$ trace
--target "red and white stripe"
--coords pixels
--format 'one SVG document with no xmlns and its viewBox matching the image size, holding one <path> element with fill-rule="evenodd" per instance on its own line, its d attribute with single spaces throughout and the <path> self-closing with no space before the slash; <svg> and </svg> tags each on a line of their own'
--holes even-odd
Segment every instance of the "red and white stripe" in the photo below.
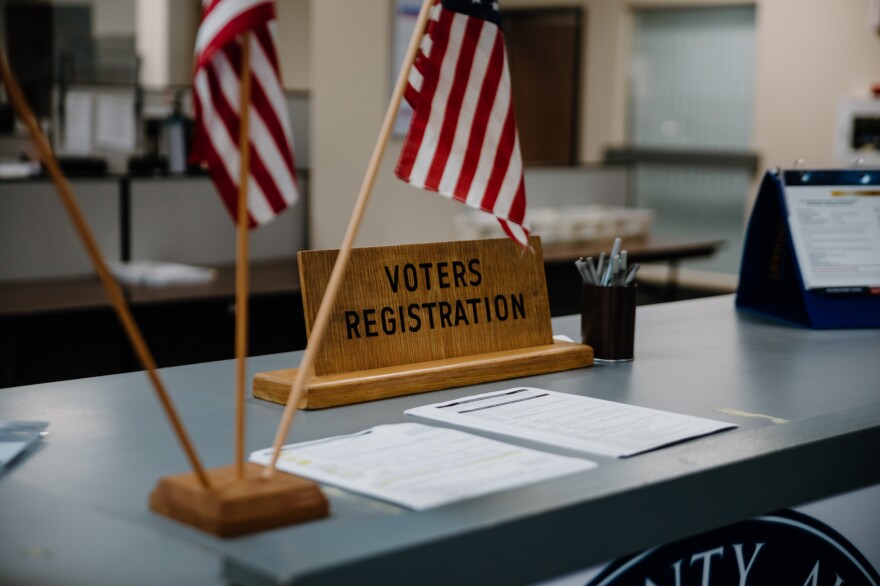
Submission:
<svg viewBox="0 0 880 586">
<path fill-rule="evenodd" d="M 249 222 L 252 227 L 264 224 L 299 199 L 285 95 L 282 88 L 276 46 L 274 2 L 265 0 L 204 0 L 202 21 L 196 39 L 196 65 L 193 84 L 196 129 L 190 162 L 206 164 L 219 193 L 233 218 L 237 216 L 237 202 L 240 177 L 239 128 L 240 124 L 241 34 L 250 32 L 250 53 L 251 97 L 249 107 L 250 170 L 247 178 Z"/>
<path fill-rule="evenodd" d="M 510 81 L 501 29 L 493 23 L 444 9 L 439 2 L 432 8 L 431 18 L 417 57 L 409 76 L 405 97 L 415 111 L 395 172 L 398 177 L 417 187 L 434 191 L 496 216 L 507 233 L 523 246 L 528 246 L 528 230 L 525 224 L 526 203 L 522 164 L 511 95 Z"/>
</svg>

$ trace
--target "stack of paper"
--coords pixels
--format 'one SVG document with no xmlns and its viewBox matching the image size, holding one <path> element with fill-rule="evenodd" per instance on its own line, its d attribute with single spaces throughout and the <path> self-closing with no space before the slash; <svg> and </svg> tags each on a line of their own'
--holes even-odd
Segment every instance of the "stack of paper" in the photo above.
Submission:
<svg viewBox="0 0 880 586">
<path fill-rule="evenodd" d="M 513 488 L 595 468 L 596 462 L 526 448 L 448 428 L 410 423 L 378 426 L 358 433 L 285 446 L 276 466 L 283 471 L 418 510 L 422 510 L 489 493 Z M 729 423 L 534 388 L 521 387 L 410 409 L 406 414 L 559 448 L 590 454 L 625 457 L 736 426 Z M 252 453 L 249 460 L 267 466 L 273 451 L 269 448 Z"/>
<path fill-rule="evenodd" d="M 175 263 L 155 261 L 133 261 L 125 263 L 118 263 L 114 262 L 108 263 L 111 271 L 119 281 L 128 284 L 159 286 L 206 283 L 212 281 L 216 275 L 216 271 L 213 269 Z"/>
<path fill-rule="evenodd" d="M 34 176 L 40 174 L 41 168 L 39 163 L 6 159 L 0 159 L 0 178 L 5 179 L 22 178 Z"/>
</svg>

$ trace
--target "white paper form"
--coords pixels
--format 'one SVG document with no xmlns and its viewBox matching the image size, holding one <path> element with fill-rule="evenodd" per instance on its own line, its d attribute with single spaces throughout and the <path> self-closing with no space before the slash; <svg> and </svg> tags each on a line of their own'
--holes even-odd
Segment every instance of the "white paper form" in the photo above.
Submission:
<svg viewBox="0 0 880 586">
<path fill-rule="evenodd" d="M 785 192 L 789 226 L 805 288 L 809 289 L 870 288 L 880 287 L 880 186 L 848 186 L 787 186 Z"/>
<path fill-rule="evenodd" d="M 626 457 L 692 438 L 735 427 L 734 424 L 580 396 L 527 387 L 519 387 L 503 391 L 482 394 L 406 410 L 407 415 L 449 423 L 457 426 L 486 431 L 586 453 L 617 457 Z"/>
<path fill-rule="evenodd" d="M 560 456 L 522 448 L 460 431 L 414 423 L 378 426 L 355 434 L 284 446 L 277 462 L 278 469 L 320 482 L 384 500 L 416 510 L 424 510 L 464 499 L 513 488 L 594 468 L 597 464 L 587 460 Z M 252 452 L 250 461 L 267 466 L 271 458 L 272 448 Z"/>
<path fill-rule="evenodd" d="M 92 152 L 92 127 L 93 123 L 92 106 L 92 95 L 88 93 L 71 91 L 65 95 L 64 143 L 61 149 L 69 153 L 88 154 Z"/>
<path fill-rule="evenodd" d="M 96 143 L 100 146 L 111 149 L 127 152 L 132 152 L 136 144 L 135 100 L 133 95 L 116 95 L 102 94 L 97 96 L 97 128 Z"/>
<path fill-rule="evenodd" d="M 14 421 L 0 420 L 0 475 L 11 467 L 14 461 L 36 445 L 39 440 L 49 434 L 43 430 L 49 425 L 44 421 Z"/>
</svg>

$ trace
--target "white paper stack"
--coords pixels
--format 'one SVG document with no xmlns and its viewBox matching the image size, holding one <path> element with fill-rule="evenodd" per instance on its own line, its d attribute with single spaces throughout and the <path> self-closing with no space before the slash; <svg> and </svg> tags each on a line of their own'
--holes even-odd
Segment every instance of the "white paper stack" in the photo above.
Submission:
<svg viewBox="0 0 880 586">
<path fill-rule="evenodd" d="M 156 261 L 134 261 L 126 263 L 108 262 L 111 271 L 120 282 L 128 284 L 156 286 L 164 286 L 206 283 L 212 281 L 216 275 L 216 271 L 213 269 L 182 264 Z"/>
</svg>

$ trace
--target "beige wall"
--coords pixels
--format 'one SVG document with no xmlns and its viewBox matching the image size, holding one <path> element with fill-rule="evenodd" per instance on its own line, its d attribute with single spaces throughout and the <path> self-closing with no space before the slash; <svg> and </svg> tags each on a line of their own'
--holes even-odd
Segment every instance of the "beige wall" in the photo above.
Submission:
<svg viewBox="0 0 880 586">
<path fill-rule="evenodd" d="M 339 248 L 380 129 L 390 97 L 390 62 L 391 0 L 320 0 L 311 4 L 312 43 L 311 90 L 311 125 L 312 149 L 310 213 L 310 238 L 313 248 Z M 360 246 L 446 240 L 454 238 L 452 223 L 457 205 L 440 196 L 411 188 L 393 176 L 393 169 L 401 144 L 400 139 L 392 139 L 388 146 L 356 244 Z"/>
<path fill-rule="evenodd" d="M 808 167 L 838 166 L 833 156 L 834 128 L 837 103 L 841 97 L 850 96 L 866 98 L 871 83 L 880 81 L 880 36 L 868 23 L 870 0 L 763 0 L 758 9 L 758 63 L 756 69 L 756 90 L 753 140 L 766 166 L 791 166 L 796 159 L 803 158 Z"/>
<path fill-rule="evenodd" d="M 866 95 L 869 83 L 880 80 L 880 37 L 868 24 L 870 0 L 757 0 L 757 51 L 753 145 L 765 166 L 788 165 L 798 157 L 815 166 L 835 166 L 832 153 L 835 107 L 840 96 Z M 389 99 L 391 0 L 323 0 L 311 2 L 310 88 L 312 108 L 311 231 L 312 245 L 319 248 L 337 247 L 341 241 Z M 639 0 L 581 0 L 575 1 L 505 0 L 502 7 L 581 5 L 586 12 L 584 103 L 582 118 L 580 157 L 583 162 L 598 162 L 606 146 L 623 143 L 625 135 L 625 103 L 632 6 L 700 6 L 732 3 L 714 0 Z M 391 176 L 401 142 L 393 138 L 388 148 L 357 245 L 368 245 L 453 239 L 453 218 L 460 206 L 437 195 L 413 189 Z M 744 206 L 750 202 L 752 193 L 744 194 Z"/>
<path fill-rule="evenodd" d="M 310 41 L 311 37 L 309 24 L 310 20 L 310 0 L 282 0 L 276 3 L 279 51 L 282 56 L 281 63 L 282 80 L 286 88 L 290 90 L 308 90 L 311 84 L 310 77 Z"/>
<path fill-rule="evenodd" d="M 136 38 L 136 52 L 141 57 L 140 82 L 148 86 L 160 86 L 170 83 L 168 25 L 169 15 L 168 11 L 169 7 L 167 2 L 150 3 L 145 0 L 137 0 L 135 6 Z"/>
<path fill-rule="evenodd" d="M 134 15 L 129 14 L 136 38 L 137 50 L 142 59 L 141 81 L 149 87 L 163 87 L 167 85 L 187 85 L 191 83 L 193 48 L 201 10 L 199 0 L 133 0 Z M 290 90 L 308 90 L 310 86 L 310 39 L 309 22 L 310 0 L 282 0 L 277 3 L 277 31 L 281 56 L 282 78 L 286 88 Z M 103 10 L 103 4 L 113 4 L 119 0 L 93 0 L 95 10 Z M 112 12 L 119 17 L 113 20 L 117 29 L 124 11 L 118 7 Z M 111 24 L 104 24 L 103 28 L 108 28 Z"/>
<path fill-rule="evenodd" d="M 135 24 L 136 50 L 142 60 L 141 65 L 140 81 L 147 87 L 161 88 L 168 85 L 189 85 L 192 80 L 192 59 L 196 33 L 200 17 L 199 3 L 195 0 L 135 0 Z"/>
</svg>

